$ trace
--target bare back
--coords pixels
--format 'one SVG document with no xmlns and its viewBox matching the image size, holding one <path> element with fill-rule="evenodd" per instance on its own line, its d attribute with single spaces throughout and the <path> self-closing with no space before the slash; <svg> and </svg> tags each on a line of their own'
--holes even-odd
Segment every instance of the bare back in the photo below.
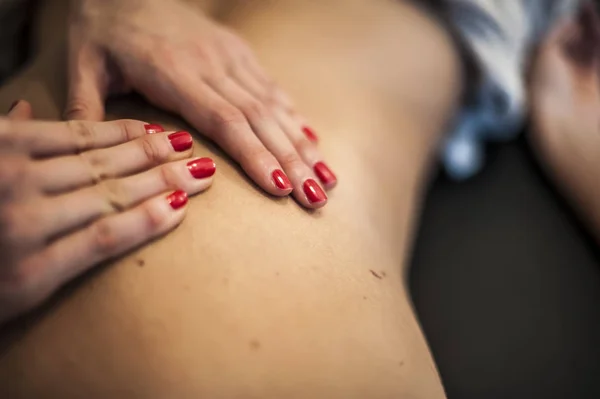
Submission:
<svg viewBox="0 0 600 399">
<path fill-rule="evenodd" d="M 414 7 L 401 2 L 356 0 L 340 1 L 221 1 L 220 17 L 250 42 L 265 66 L 292 96 L 320 133 L 322 149 L 341 180 L 323 211 L 307 212 L 290 199 L 274 199 L 263 194 L 219 151 L 198 137 L 196 155 L 210 155 L 219 165 L 215 185 L 205 194 L 191 200 L 187 219 L 175 232 L 87 276 L 6 347 L 0 358 L 0 392 L 8 387 L 7 397 L 124 397 L 397 398 L 442 398 L 443 390 L 408 299 L 403 273 L 425 176 L 445 124 L 454 108 L 460 85 L 458 66 L 450 41 L 439 27 Z M 41 117 L 58 118 L 64 95 L 61 40 L 48 40 L 31 68 L 0 91 L 0 106 L 22 96 L 31 101 Z M 137 102 L 119 101 L 109 108 L 112 118 L 136 118 L 182 128 L 181 123 Z M 45 10 L 39 26 L 51 27 L 50 19 L 67 11 L 60 0 Z"/>
</svg>

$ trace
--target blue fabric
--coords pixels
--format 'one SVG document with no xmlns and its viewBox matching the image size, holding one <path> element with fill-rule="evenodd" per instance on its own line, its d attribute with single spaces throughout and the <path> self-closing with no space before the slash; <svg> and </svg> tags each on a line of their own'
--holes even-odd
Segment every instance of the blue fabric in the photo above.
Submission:
<svg viewBox="0 0 600 399">
<path fill-rule="evenodd" d="M 563 18 L 571 15 L 578 10 L 583 0 L 444 0 L 449 10 L 450 21 L 471 54 L 479 70 L 481 80 L 476 83 L 474 98 L 469 100 L 458 115 L 442 149 L 442 159 L 448 174 L 458 180 L 469 178 L 478 172 L 484 164 L 484 146 L 486 141 L 492 140 L 499 141 L 512 139 L 520 132 L 523 126 L 528 107 L 524 79 L 525 70 L 531 51 L 551 28 Z"/>
</svg>

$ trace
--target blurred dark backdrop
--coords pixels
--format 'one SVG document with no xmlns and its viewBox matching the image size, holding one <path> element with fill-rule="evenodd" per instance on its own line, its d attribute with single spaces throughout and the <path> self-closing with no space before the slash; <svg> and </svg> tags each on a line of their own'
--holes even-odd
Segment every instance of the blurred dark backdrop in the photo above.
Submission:
<svg viewBox="0 0 600 399">
<path fill-rule="evenodd" d="M 427 200 L 413 258 L 410 281 L 414 302 L 443 379 L 449 399 L 600 399 L 600 259 L 596 244 L 582 229 L 570 210 L 544 178 L 530 154 L 525 138 L 516 142 L 497 146 L 491 149 L 485 171 L 472 180 L 460 184 L 449 181 L 441 174 L 431 189 Z"/>
</svg>

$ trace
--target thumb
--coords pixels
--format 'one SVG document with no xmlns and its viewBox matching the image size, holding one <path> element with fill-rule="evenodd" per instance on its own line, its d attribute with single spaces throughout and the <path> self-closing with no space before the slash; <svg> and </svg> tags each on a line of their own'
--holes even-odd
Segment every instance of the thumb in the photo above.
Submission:
<svg viewBox="0 0 600 399">
<path fill-rule="evenodd" d="M 90 45 L 72 46 L 69 58 L 68 94 L 67 103 L 64 115 L 65 119 L 70 120 L 86 120 L 99 121 L 103 120 L 105 115 L 104 102 L 106 98 L 108 82 L 105 57 L 102 51 L 95 46 Z"/>
</svg>

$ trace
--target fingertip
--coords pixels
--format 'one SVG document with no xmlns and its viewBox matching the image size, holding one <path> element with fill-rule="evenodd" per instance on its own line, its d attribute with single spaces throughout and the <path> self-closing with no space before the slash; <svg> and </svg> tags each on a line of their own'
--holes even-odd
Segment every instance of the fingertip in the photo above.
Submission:
<svg viewBox="0 0 600 399">
<path fill-rule="evenodd" d="M 313 170 L 315 174 L 319 179 L 321 183 L 326 190 L 331 190 L 336 186 L 338 181 L 337 177 L 329 167 L 323 162 L 319 161 L 313 166 Z"/>
<path fill-rule="evenodd" d="M 214 175 L 216 172 L 216 163 L 210 158 L 204 157 L 206 158 L 197 158 L 187 162 L 186 167 L 193 181 L 188 187 L 188 194 L 193 195 L 206 190 L 214 183 Z"/>
<path fill-rule="evenodd" d="M 31 105 L 28 101 L 24 100 L 16 100 L 11 106 L 8 112 L 8 118 L 15 120 L 28 120 L 33 118 L 33 113 Z"/>
<path fill-rule="evenodd" d="M 188 202 L 188 196 L 186 192 L 182 190 L 176 190 L 167 196 L 166 199 L 167 202 L 170 206 L 172 210 L 176 211 L 185 208 Z"/>
<path fill-rule="evenodd" d="M 296 194 L 301 203 L 308 208 L 312 209 L 316 209 L 324 207 L 328 203 L 328 198 L 326 194 L 319 184 L 313 179 L 309 177 L 303 184 L 302 189 L 302 194 Z"/>
<path fill-rule="evenodd" d="M 144 130 L 145 130 L 147 134 L 152 134 L 165 132 L 165 130 L 162 125 L 158 124 L 150 123 L 144 123 Z"/>
<path fill-rule="evenodd" d="M 286 196 L 290 194 L 293 190 L 293 186 L 291 182 L 285 173 L 280 169 L 275 169 L 271 174 L 271 179 L 277 191 L 279 196 Z"/>
</svg>

